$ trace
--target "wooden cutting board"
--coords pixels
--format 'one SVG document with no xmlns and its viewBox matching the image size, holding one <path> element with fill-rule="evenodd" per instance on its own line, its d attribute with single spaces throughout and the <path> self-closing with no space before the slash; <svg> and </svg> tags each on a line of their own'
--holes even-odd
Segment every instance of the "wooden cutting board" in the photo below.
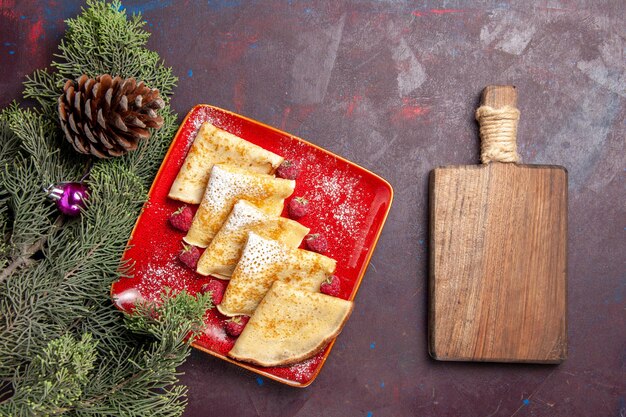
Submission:
<svg viewBox="0 0 626 417">
<path fill-rule="evenodd" d="M 516 89 L 511 86 L 488 86 L 483 92 L 480 109 L 476 112 L 481 128 L 482 165 L 443 167 L 432 170 L 430 180 L 430 266 L 429 347 L 431 356 L 437 360 L 559 363 L 567 357 L 566 301 L 567 297 L 567 171 L 564 167 L 541 165 L 523 165 L 516 162 L 515 134 L 518 118 Z"/>
</svg>

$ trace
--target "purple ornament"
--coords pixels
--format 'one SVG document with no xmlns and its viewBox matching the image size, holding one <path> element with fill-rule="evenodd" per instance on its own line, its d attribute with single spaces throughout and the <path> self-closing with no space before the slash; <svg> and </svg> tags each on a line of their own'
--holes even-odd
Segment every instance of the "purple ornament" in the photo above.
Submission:
<svg viewBox="0 0 626 417">
<path fill-rule="evenodd" d="M 63 182 L 49 186 L 46 190 L 47 196 L 53 200 L 59 210 L 64 214 L 72 217 L 80 214 L 81 209 L 85 208 L 85 203 L 88 198 L 88 188 L 85 184 L 78 182 Z"/>
</svg>

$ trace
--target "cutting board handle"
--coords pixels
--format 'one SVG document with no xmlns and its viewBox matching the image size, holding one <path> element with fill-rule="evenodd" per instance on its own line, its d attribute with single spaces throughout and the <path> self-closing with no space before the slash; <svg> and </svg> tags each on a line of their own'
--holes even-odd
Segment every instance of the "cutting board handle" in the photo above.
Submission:
<svg viewBox="0 0 626 417">
<path fill-rule="evenodd" d="M 519 163 L 520 159 L 517 149 L 517 129 L 520 113 L 517 107 L 517 94 L 515 86 L 507 85 L 489 85 L 482 91 L 481 105 L 476 112 L 476 118 L 480 127 L 481 149 L 481 163 L 486 164 L 493 162 Z"/>
</svg>

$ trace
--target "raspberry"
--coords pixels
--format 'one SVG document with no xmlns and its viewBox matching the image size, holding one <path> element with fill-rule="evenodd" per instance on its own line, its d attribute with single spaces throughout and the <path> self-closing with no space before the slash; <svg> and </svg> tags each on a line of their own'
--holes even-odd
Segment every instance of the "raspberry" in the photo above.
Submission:
<svg viewBox="0 0 626 417">
<path fill-rule="evenodd" d="M 184 205 L 176 211 L 170 215 L 169 220 L 170 224 L 176 229 L 187 232 L 190 229 L 193 218 L 193 212 L 188 206 Z"/>
<path fill-rule="evenodd" d="M 299 218 L 304 216 L 308 213 L 309 205 L 308 201 L 303 197 L 296 197 L 290 201 L 288 208 L 289 216 L 293 218 Z"/>
<path fill-rule="evenodd" d="M 236 316 L 232 318 L 225 323 L 225 332 L 231 336 L 235 337 L 239 336 L 245 327 L 249 320 L 250 316 L 241 315 L 243 316 Z"/>
<path fill-rule="evenodd" d="M 332 275 L 326 279 L 320 286 L 320 292 L 324 294 L 336 297 L 340 294 L 340 284 L 339 280 L 336 276 Z"/>
<path fill-rule="evenodd" d="M 185 244 L 183 242 L 183 248 L 180 252 L 178 256 L 179 260 L 184 264 L 191 269 L 195 271 L 196 269 L 197 263 L 200 256 L 200 252 L 198 248 L 194 246 Z"/>
<path fill-rule="evenodd" d="M 328 248 L 328 244 L 326 239 L 323 235 L 319 234 L 310 234 L 305 238 L 307 248 L 312 251 L 322 254 L 326 252 Z"/>
<path fill-rule="evenodd" d="M 276 172 L 277 176 L 286 179 L 294 180 L 298 177 L 300 169 L 298 165 L 294 162 L 289 160 L 285 160 L 278 168 Z"/>
<path fill-rule="evenodd" d="M 227 284 L 227 283 L 217 279 L 213 279 L 207 283 L 202 285 L 201 289 L 202 293 L 211 292 L 211 296 L 213 305 L 218 305 L 221 303 Z"/>
</svg>

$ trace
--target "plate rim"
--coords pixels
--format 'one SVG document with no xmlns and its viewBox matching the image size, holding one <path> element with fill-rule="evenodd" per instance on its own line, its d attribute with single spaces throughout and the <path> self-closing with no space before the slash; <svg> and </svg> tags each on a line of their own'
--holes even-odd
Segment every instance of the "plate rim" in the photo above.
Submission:
<svg viewBox="0 0 626 417">
<path fill-rule="evenodd" d="M 376 178 L 389 192 L 389 198 L 387 207 L 383 215 L 381 225 L 374 236 L 371 247 L 364 261 L 362 270 L 358 275 L 348 301 L 353 301 L 359 289 L 387 220 L 394 198 L 394 189 L 388 181 L 379 175 L 341 156 L 299 137 L 249 117 L 210 104 L 196 104 L 189 110 L 179 126 L 171 141 L 169 148 L 163 157 L 161 163 L 148 192 L 146 200 L 143 204 L 130 234 L 121 258 L 124 259 L 127 252 L 131 247 L 130 243 L 152 193 L 160 177 L 165 164 L 189 118 L 200 108 L 210 108 L 227 114 L 232 117 L 238 118 L 270 130 L 312 147 L 366 173 L 370 176 Z M 274 375 L 264 370 L 253 367 L 245 362 L 237 361 L 192 342 L 191 346 L 196 349 L 270 379 L 293 387 L 304 388 L 312 384 L 318 376 L 335 344 L 337 336 L 329 344 L 317 367 L 307 382 L 302 383 Z M 113 288 L 120 278 L 111 283 L 110 290 L 110 298 L 117 309 L 123 312 L 125 311 L 114 301 Z"/>
</svg>

